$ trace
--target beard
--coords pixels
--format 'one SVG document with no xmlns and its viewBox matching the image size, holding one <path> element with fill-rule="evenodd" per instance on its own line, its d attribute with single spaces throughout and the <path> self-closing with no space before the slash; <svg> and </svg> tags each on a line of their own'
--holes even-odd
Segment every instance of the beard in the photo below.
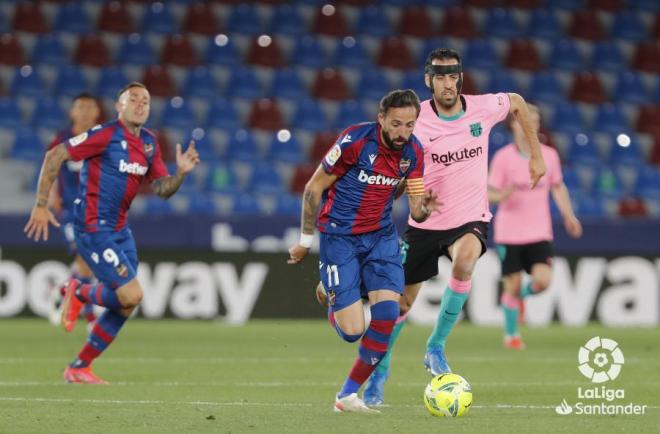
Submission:
<svg viewBox="0 0 660 434">
<path fill-rule="evenodd" d="M 444 94 L 443 96 L 444 91 L 439 95 L 435 95 L 435 99 L 437 103 L 438 101 L 442 107 L 446 109 L 449 109 L 455 106 L 458 100 L 458 94 L 454 93 L 452 97 L 448 99 Z"/>
<path fill-rule="evenodd" d="M 398 151 L 403 149 L 404 145 L 406 144 L 408 140 L 401 136 L 392 139 L 387 131 L 383 130 L 382 132 L 385 143 L 390 148 Z"/>
</svg>

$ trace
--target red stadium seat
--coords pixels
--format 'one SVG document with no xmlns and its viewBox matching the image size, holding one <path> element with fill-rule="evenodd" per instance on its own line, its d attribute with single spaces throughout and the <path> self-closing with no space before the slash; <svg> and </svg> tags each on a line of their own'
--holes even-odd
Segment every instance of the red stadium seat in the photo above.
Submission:
<svg viewBox="0 0 660 434">
<path fill-rule="evenodd" d="M 109 53 L 102 37 L 99 34 L 94 33 L 83 36 L 79 39 L 74 58 L 78 64 L 100 67 L 106 66 L 111 63 Z"/>
<path fill-rule="evenodd" d="M 463 0 L 461 3 L 465 6 L 480 8 L 490 8 L 500 6 L 501 0 L 499 1 L 487 0 Z"/>
<path fill-rule="evenodd" d="M 592 9 L 577 10 L 573 16 L 569 27 L 568 34 L 573 37 L 591 40 L 602 40 L 605 36 L 605 32 L 596 12 Z"/>
<path fill-rule="evenodd" d="M 539 54 L 534 44 L 531 40 L 525 39 L 523 40 L 514 40 L 510 42 L 505 59 L 505 65 L 511 68 L 532 71 L 537 71 L 543 68 L 542 66 Z"/>
<path fill-rule="evenodd" d="M 600 104 L 606 102 L 608 98 L 603 88 L 601 81 L 597 75 L 589 72 L 583 72 L 575 75 L 570 93 L 570 99 L 574 101 L 595 104 Z"/>
<path fill-rule="evenodd" d="M 587 7 L 591 9 L 598 9 L 610 12 L 615 12 L 620 10 L 624 8 L 626 2 L 622 0 L 588 0 Z"/>
<path fill-rule="evenodd" d="M 312 32 L 323 35 L 342 37 L 348 35 L 348 27 L 340 8 L 338 8 L 330 4 L 324 4 L 317 12 L 312 25 Z"/>
<path fill-rule="evenodd" d="M 508 0 L 504 2 L 504 6 L 510 8 L 525 9 L 530 10 L 540 8 L 542 5 L 539 0 Z"/>
<path fill-rule="evenodd" d="M 205 2 L 199 2 L 189 6 L 186 15 L 183 29 L 188 33 L 194 33 L 211 36 L 219 33 L 219 27 L 215 15 L 211 6 Z"/>
<path fill-rule="evenodd" d="M 129 34 L 135 31 L 132 19 L 126 7 L 124 2 L 118 1 L 113 1 L 103 4 L 99 17 L 97 26 L 99 30 L 116 33 L 125 34 Z"/>
<path fill-rule="evenodd" d="M 637 45 L 632 62 L 635 69 L 642 71 L 654 73 L 660 73 L 660 47 L 657 41 L 649 41 Z"/>
<path fill-rule="evenodd" d="M 653 135 L 653 140 L 654 140 L 649 159 L 651 163 L 655 165 L 660 167 L 660 132 L 658 132 Z"/>
<path fill-rule="evenodd" d="M 12 26 L 14 30 L 35 33 L 47 33 L 49 29 L 44 18 L 38 2 L 20 2 L 16 5 L 12 22 Z"/>
<path fill-rule="evenodd" d="M 308 164 L 297 166 L 292 177 L 290 188 L 290 191 L 297 193 L 303 193 L 306 184 L 313 174 L 318 166 L 318 164 L 314 163 L 312 164 Z"/>
<path fill-rule="evenodd" d="M 311 148 L 310 157 L 312 164 L 316 165 L 320 164 L 321 161 L 335 142 L 337 139 L 337 133 L 327 131 L 329 132 L 321 132 L 316 134 L 313 142 Z"/>
<path fill-rule="evenodd" d="M 414 68 L 418 65 L 414 61 L 410 51 L 406 43 L 403 39 L 396 37 L 391 37 L 382 41 L 378 57 L 377 58 L 377 64 L 384 67 L 388 67 L 398 69 L 409 69 Z"/>
<path fill-rule="evenodd" d="M 660 135 L 660 105 L 645 105 L 640 108 L 636 124 L 636 130 L 642 133 L 653 134 Z"/>
<path fill-rule="evenodd" d="M 440 30 L 441 35 L 445 36 L 470 39 L 479 36 L 473 19 L 468 9 L 460 6 L 455 6 L 446 10 L 444 16 Z"/>
<path fill-rule="evenodd" d="M 472 95 L 480 93 L 475 81 L 469 73 L 464 71 L 463 74 L 463 84 L 462 88 L 461 93 Z"/>
<path fill-rule="evenodd" d="M 425 7 L 417 6 L 413 6 L 404 8 L 401 17 L 399 25 L 399 31 L 401 35 L 423 38 L 430 38 L 436 35 L 434 24 L 430 18 L 429 12 Z"/>
<path fill-rule="evenodd" d="M 339 70 L 332 68 L 325 68 L 317 73 L 312 90 L 313 95 L 318 98 L 336 101 L 342 101 L 350 98 L 350 91 L 343 76 Z"/>
<path fill-rule="evenodd" d="M 145 70 L 142 80 L 142 82 L 147 88 L 152 96 L 161 97 L 166 97 L 173 96 L 177 93 L 170 75 L 167 69 L 158 65 L 152 65 Z"/>
<path fill-rule="evenodd" d="M 0 34 L 0 64 L 17 66 L 24 64 L 24 58 L 22 48 L 18 40 L 14 35 L 7 33 L 3 34 Z"/>
<path fill-rule="evenodd" d="M 199 63 L 195 52 L 187 36 L 178 34 L 168 36 L 162 52 L 162 59 L 163 63 L 189 67 L 197 65 Z"/>
<path fill-rule="evenodd" d="M 618 205 L 618 215 L 622 217 L 646 217 L 648 214 L 648 210 L 645 203 L 642 199 L 634 197 L 626 197 L 621 200 Z"/>
<path fill-rule="evenodd" d="M 655 19 L 652 30 L 652 34 L 656 39 L 660 39 L 660 13 L 656 14 Z"/>
<path fill-rule="evenodd" d="M 246 59 L 249 64 L 276 68 L 281 67 L 285 64 L 282 52 L 276 39 L 268 35 L 261 35 L 254 38 L 251 43 Z"/>
<path fill-rule="evenodd" d="M 175 154 L 173 146 L 170 143 L 166 135 L 162 130 L 158 130 L 157 134 L 156 132 L 157 141 L 161 150 L 162 159 L 166 162 L 175 162 L 176 158 L 175 159 Z M 188 144 L 182 144 L 182 146 L 186 146 Z"/>
<path fill-rule="evenodd" d="M 248 120 L 248 126 L 262 130 L 273 131 L 277 131 L 285 127 L 285 125 L 279 108 L 275 100 L 263 98 L 253 102 Z"/>
</svg>

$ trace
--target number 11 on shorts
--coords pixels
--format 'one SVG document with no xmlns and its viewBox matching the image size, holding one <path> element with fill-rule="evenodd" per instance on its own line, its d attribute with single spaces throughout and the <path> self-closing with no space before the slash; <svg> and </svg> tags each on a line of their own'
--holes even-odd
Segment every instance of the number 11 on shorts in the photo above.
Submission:
<svg viewBox="0 0 660 434">
<path fill-rule="evenodd" d="M 327 281 L 328 287 L 336 286 L 339 285 L 339 281 L 338 266 L 336 265 L 327 265 L 326 269 L 327 275 Z"/>
</svg>

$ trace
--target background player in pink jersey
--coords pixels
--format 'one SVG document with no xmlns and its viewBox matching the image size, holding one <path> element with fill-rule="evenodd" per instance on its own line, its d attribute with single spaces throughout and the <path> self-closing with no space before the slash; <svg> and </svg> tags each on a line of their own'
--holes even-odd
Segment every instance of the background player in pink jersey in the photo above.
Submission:
<svg viewBox="0 0 660 434">
<path fill-rule="evenodd" d="M 460 55 L 452 49 L 438 48 L 428 55 L 425 67 L 425 83 L 432 93 L 432 98 L 421 103 L 421 109 L 414 133 L 423 144 L 425 165 L 424 182 L 426 188 L 435 192 L 442 204 L 426 221 L 420 223 L 410 219 L 404 237 L 403 255 L 406 287 L 401 300 L 401 316 L 393 333 L 390 349 L 404 324 L 403 319 L 412 305 L 423 283 L 438 274 L 438 258 L 445 255 L 452 261 L 451 276 L 443 296 L 436 324 L 428 340 L 424 362 L 427 369 L 433 375 L 451 371 L 445 356 L 445 343 L 469 294 L 473 270 L 477 260 L 485 252 L 488 223 L 491 218 L 487 197 L 488 139 L 491 128 L 511 113 L 521 125 L 530 142 L 529 181 L 532 186 L 536 185 L 546 170 L 535 131 L 530 121 L 527 107 L 523 98 L 516 93 L 505 93 L 478 95 L 461 95 L 463 77 Z M 371 377 L 364 396 L 366 403 L 374 405 L 383 403 L 383 387 L 389 375 L 389 354 Z"/>
<path fill-rule="evenodd" d="M 62 321 L 65 329 L 72 330 L 84 303 L 90 302 L 107 308 L 95 324 L 86 343 L 76 358 L 64 371 L 64 380 L 73 383 L 106 384 L 90 370 L 92 362 L 111 344 L 130 315 L 142 300 L 143 290 L 136 277 L 138 264 L 137 251 L 132 233 L 127 223 L 127 212 L 143 180 L 150 181 L 154 192 L 165 199 L 176 193 L 186 176 L 201 161 L 192 141 L 184 154 L 180 145 L 176 146 L 176 174 L 168 175 L 155 135 L 143 127 L 149 116 L 151 99 L 146 87 L 142 83 L 132 82 L 120 91 L 115 107 L 118 113 L 118 119 L 95 127 L 54 147 L 46 154 L 40 173 L 36 202 L 24 230 L 28 237 L 37 241 L 48 238 L 48 224 L 60 225 L 46 205 L 49 191 L 64 161 L 84 161 L 80 177 L 80 191 L 75 203 L 75 238 L 78 250 L 101 283 L 94 285 L 86 285 L 73 278 L 68 282 L 64 299 Z"/>
<path fill-rule="evenodd" d="M 399 184 L 406 178 L 412 219 L 420 222 L 425 220 L 436 206 L 436 195 L 425 191 L 422 179 L 424 160 L 422 147 L 412 133 L 419 111 L 419 99 L 412 90 L 398 90 L 390 93 L 381 100 L 377 122 L 358 124 L 343 131 L 305 187 L 301 223 L 301 238 L 299 243 L 291 248 L 289 263 L 294 264 L 303 260 L 311 247 L 315 224 L 320 232 L 320 279 L 327 295 L 330 322 L 343 340 L 353 342 L 361 339 L 358 356 L 345 382 L 336 396 L 334 410 L 338 412 L 377 412 L 366 406 L 356 393 L 386 353 L 391 332 L 399 313 L 399 299 L 405 282 L 400 257 L 398 234 L 391 217 L 392 204 Z M 369 298 L 371 319 L 366 331 L 362 300 L 363 295 Z"/>
<path fill-rule="evenodd" d="M 582 235 L 582 226 L 573 211 L 568 190 L 562 179 L 561 165 L 557 150 L 543 144 L 540 149 L 547 164 L 547 172 L 534 189 L 529 188 L 527 169 L 530 152 L 530 143 L 518 122 L 510 121 L 514 142 L 497 151 L 492 160 L 489 175 L 489 201 L 499 204 L 494 223 L 494 239 L 502 264 L 503 293 L 501 300 L 505 322 L 505 347 L 521 350 L 524 346 L 518 330 L 518 321 L 521 299 L 544 290 L 549 286 L 552 277 L 553 237 L 549 198 L 550 192 L 561 213 L 566 230 L 570 236 L 577 238 Z M 537 106 L 528 104 L 532 124 L 537 132 L 540 126 L 540 115 Z M 532 280 L 521 288 L 523 270 L 530 274 Z"/>
</svg>

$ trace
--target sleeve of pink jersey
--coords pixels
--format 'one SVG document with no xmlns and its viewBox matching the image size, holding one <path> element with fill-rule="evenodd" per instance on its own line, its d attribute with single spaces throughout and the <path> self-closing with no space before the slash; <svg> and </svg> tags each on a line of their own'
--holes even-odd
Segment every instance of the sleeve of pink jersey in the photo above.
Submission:
<svg viewBox="0 0 660 434">
<path fill-rule="evenodd" d="M 161 149 L 160 151 L 160 146 L 156 141 L 155 146 L 155 154 L 148 172 L 147 175 L 147 179 L 149 182 L 169 175 L 167 168 L 162 158 Z"/>
<path fill-rule="evenodd" d="M 492 110 L 493 124 L 503 121 L 509 113 L 510 109 L 510 101 L 509 97 L 507 93 L 497 93 L 495 94 L 488 94 L 484 95 L 486 98 L 486 103 Z"/>
<path fill-rule="evenodd" d="M 549 175 L 549 181 L 551 186 L 556 186 L 563 182 L 563 178 L 560 158 L 556 150 L 552 149 L 549 155 L 547 164 Z"/>
<path fill-rule="evenodd" d="M 491 162 L 489 170 L 488 183 L 491 186 L 499 190 L 503 189 L 506 185 L 506 174 L 503 168 L 502 160 L 503 160 L 501 152 L 497 152 L 494 156 Z"/>
<path fill-rule="evenodd" d="M 69 139 L 64 142 L 72 160 L 77 161 L 88 159 L 102 153 L 107 147 L 112 136 L 113 128 L 111 127 L 104 127 L 98 128 L 96 127 Z"/>
<path fill-rule="evenodd" d="M 326 173 L 340 177 L 344 175 L 351 166 L 355 164 L 357 160 L 357 156 L 355 143 L 351 140 L 345 140 L 351 136 L 349 135 L 350 129 L 347 129 L 340 134 L 335 143 L 324 157 L 321 163 Z"/>
</svg>

